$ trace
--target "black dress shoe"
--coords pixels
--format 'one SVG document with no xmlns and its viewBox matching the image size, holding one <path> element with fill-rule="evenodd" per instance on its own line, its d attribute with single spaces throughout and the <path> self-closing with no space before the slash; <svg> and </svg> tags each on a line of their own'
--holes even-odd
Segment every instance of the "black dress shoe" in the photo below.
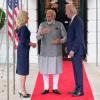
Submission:
<svg viewBox="0 0 100 100">
<path fill-rule="evenodd" d="M 76 96 L 83 96 L 84 94 L 84 93 L 80 91 L 76 91 L 71 95 Z"/>
<path fill-rule="evenodd" d="M 57 94 L 61 94 L 61 92 L 59 92 L 56 88 L 55 90 L 54 88 L 53 93 Z"/>
<path fill-rule="evenodd" d="M 76 90 L 68 92 L 68 94 L 72 94 L 76 92 L 78 90 Z"/>
<path fill-rule="evenodd" d="M 43 90 L 41 94 L 48 94 L 49 92 L 49 90 Z"/>
</svg>

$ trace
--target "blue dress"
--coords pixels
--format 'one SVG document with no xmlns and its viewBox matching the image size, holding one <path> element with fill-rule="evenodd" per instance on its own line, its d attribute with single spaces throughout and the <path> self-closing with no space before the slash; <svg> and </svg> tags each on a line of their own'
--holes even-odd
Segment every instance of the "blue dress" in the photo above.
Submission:
<svg viewBox="0 0 100 100">
<path fill-rule="evenodd" d="M 26 26 L 25 25 L 21 27 L 17 29 L 16 28 L 16 32 L 19 38 L 19 42 L 17 50 L 17 62 L 16 73 L 20 75 L 28 75 L 29 73 L 29 53 L 30 45 L 29 47 L 30 37 L 30 32 Z"/>
</svg>

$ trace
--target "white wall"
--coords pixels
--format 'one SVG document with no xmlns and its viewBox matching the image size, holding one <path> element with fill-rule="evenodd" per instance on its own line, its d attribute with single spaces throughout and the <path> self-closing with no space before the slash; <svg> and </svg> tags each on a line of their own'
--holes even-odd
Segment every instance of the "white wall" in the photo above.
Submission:
<svg viewBox="0 0 100 100">
<path fill-rule="evenodd" d="M 29 20 L 28 27 L 31 32 L 31 41 L 33 42 L 37 42 L 36 38 L 37 26 L 37 3 L 36 5 L 37 1 L 38 0 L 22 0 L 22 8 L 23 10 L 27 10 L 27 6 L 28 8 L 29 16 Z M 0 44 L 2 39 L 3 39 L 2 44 L 0 47 L 0 63 L 5 63 L 6 61 L 6 54 L 7 56 L 6 52 L 6 48 L 7 44 L 6 39 L 6 28 L 5 26 L 5 30 L 1 29 L 3 30 L 0 30 L 0 33 L 2 32 L 3 34 L 0 34 L 0 35 Z M 33 49 L 32 47 L 30 50 L 30 63 L 38 63 L 37 48 Z M 10 41 L 9 57 L 10 62 L 14 61 L 13 60 L 13 50 L 12 41 Z M 6 9 L 6 2 L 4 2 L 5 0 L 0 0 L 0 7 L 4 9 Z M 4 4 L 3 6 L 3 1 L 4 3 Z M 3 32 L 1 31 L 5 31 Z"/>
<path fill-rule="evenodd" d="M 97 45 L 98 45 L 98 52 L 99 50 L 98 55 L 98 59 L 100 64 L 100 39 L 99 41 L 100 38 L 100 0 L 98 0 L 98 8 L 99 6 L 98 11 L 99 15 L 97 16 L 99 17 L 98 22 L 98 28 L 99 26 L 98 33 L 98 37 L 95 36 L 97 35 L 95 34 L 97 34 L 96 31 L 97 27 L 96 26 L 96 0 L 88 0 L 88 50 L 87 61 L 91 63 L 96 63 L 97 57 L 96 59 L 97 55 Z M 98 41 L 99 39 L 98 44 L 97 43 L 97 37 L 98 38 Z"/>
</svg>

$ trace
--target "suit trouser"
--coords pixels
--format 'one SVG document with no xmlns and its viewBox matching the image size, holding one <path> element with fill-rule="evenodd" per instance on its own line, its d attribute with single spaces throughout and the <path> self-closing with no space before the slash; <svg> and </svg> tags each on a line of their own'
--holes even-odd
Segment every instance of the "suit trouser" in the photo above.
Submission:
<svg viewBox="0 0 100 100">
<path fill-rule="evenodd" d="M 48 90 L 49 88 L 49 75 L 48 74 L 44 74 L 43 77 L 44 85 L 44 89 Z M 53 89 L 58 89 L 58 86 L 59 74 L 54 74 L 53 77 Z"/>
<path fill-rule="evenodd" d="M 83 93 L 83 74 L 82 61 L 82 57 L 83 56 L 79 55 L 76 54 L 72 59 L 73 69 L 74 73 L 75 85 L 76 85 L 75 89 L 79 91 L 82 91 Z"/>
</svg>

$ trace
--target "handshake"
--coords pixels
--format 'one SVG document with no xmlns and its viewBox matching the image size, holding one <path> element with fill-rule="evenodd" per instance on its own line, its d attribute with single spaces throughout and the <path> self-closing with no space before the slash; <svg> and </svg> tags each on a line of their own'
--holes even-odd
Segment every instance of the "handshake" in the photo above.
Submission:
<svg viewBox="0 0 100 100">
<path fill-rule="evenodd" d="M 36 43 L 29 42 L 31 43 L 28 44 L 34 48 L 36 48 Z"/>
</svg>

